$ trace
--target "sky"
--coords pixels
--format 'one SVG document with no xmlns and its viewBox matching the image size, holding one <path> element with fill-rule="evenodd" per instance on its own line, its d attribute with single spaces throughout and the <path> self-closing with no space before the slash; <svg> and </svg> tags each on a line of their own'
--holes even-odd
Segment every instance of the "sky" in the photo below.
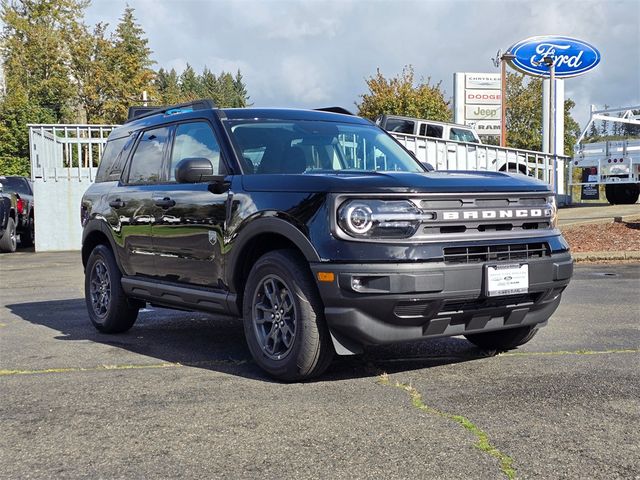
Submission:
<svg viewBox="0 0 640 480">
<path fill-rule="evenodd" d="M 447 97 L 453 97 L 453 72 L 498 72 L 491 60 L 499 49 L 503 51 L 516 42 L 531 36 L 551 34 L 570 36 L 589 42 L 602 53 L 601 63 L 585 75 L 565 80 L 566 96 L 577 102 L 573 114 L 582 127 L 588 121 L 590 104 L 620 107 L 640 104 L 640 0 L 559 1 L 539 0 L 478 1 L 467 0 L 149 0 L 93 0 L 86 12 L 86 23 L 107 22 L 114 28 L 127 4 L 134 8 L 136 18 L 146 33 L 157 68 L 182 70 L 188 63 L 200 72 L 205 65 L 215 72 L 241 70 L 252 102 L 255 106 L 296 107 L 308 108 L 339 105 L 355 112 L 355 104 L 367 90 L 365 79 L 375 74 L 377 67 L 387 78 L 399 74 L 405 65 L 413 65 L 417 77 L 441 83 Z"/>
</svg>

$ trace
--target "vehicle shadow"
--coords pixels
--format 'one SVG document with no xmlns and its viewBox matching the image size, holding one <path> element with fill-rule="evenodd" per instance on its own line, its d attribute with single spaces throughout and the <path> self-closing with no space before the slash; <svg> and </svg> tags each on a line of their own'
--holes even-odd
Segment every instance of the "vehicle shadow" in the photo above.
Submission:
<svg viewBox="0 0 640 480">
<path fill-rule="evenodd" d="M 13 304 L 6 306 L 12 313 L 33 324 L 42 325 L 59 332 L 53 339 L 63 341 L 89 341 L 112 346 L 161 361 L 217 371 L 267 382 L 274 382 L 253 361 L 245 343 L 243 327 L 240 319 L 158 308 L 142 309 L 134 327 L 127 332 L 115 335 L 101 334 L 91 325 L 86 312 L 85 299 L 74 299 Z M 445 338 L 433 340 L 367 348 L 363 355 L 344 357 L 337 356 L 327 372 L 315 381 L 333 381 L 428 368 L 485 358 L 496 353 L 483 351 L 461 338 Z"/>
</svg>

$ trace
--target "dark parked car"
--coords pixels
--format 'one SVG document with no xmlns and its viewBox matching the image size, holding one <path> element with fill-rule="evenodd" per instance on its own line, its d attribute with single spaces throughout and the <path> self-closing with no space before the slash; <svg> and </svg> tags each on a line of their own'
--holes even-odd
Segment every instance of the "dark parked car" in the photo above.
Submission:
<svg viewBox="0 0 640 480">
<path fill-rule="evenodd" d="M 512 349 L 530 340 L 555 311 L 573 272 L 573 263 L 568 246 L 556 226 L 556 200 L 548 185 L 522 175 L 492 172 L 429 172 L 383 129 L 360 117 L 326 111 L 271 109 L 216 109 L 209 100 L 150 111 L 111 132 L 93 185 L 83 197 L 81 209 L 86 302 L 91 321 L 98 330 L 109 333 L 124 332 L 133 326 L 140 308 L 148 303 L 187 310 L 199 310 L 243 317 L 247 343 L 256 363 L 270 374 L 284 380 L 302 380 L 323 373 L 334 355 L 358 354 L 368 345 L 461 335 L 484 349 Z"/>
<path fill-rule="evenodd" d="M 16 198 L 14 194 L 4 192 L 2 183 L 0 183 L 0 252 L 5 253 L 15 252 L 17 244 L 16 223 Z"/>
<path fill-rule="evenodd" d="M 20 238 L 20 244 L 25 247 L 32 246 L 35 238 L 34 209 L 34 199 L 31 181 L 25 177 L 19 176 L 0 176 L 0 180 L 6 193 L 13 193 L 16 197 L 17 202 L 16 205 L 16 231 Z"/>
</svg>

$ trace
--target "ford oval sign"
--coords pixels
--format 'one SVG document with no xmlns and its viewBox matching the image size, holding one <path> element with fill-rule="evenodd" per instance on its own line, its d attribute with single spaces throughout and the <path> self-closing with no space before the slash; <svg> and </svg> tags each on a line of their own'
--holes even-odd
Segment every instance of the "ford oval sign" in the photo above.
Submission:
<svg viewBox="0 0 640 480">
<path fill-rule="evenodd" d="M 600 61 L 600 53 L 595 47 L 583 41 L 563 36 L 539 36 L 525 39 L 515 44 L 509 48 L 508 52 L 516 57 L 510 60 L 512 66 L 523 73 L 540 76 L 549 76 L 549 68 L 541 61 L 546 57 L 551 57 L 554 61 L 556 78 L 565 78 L 580 75 L 594 68 Z"/>
</svg>

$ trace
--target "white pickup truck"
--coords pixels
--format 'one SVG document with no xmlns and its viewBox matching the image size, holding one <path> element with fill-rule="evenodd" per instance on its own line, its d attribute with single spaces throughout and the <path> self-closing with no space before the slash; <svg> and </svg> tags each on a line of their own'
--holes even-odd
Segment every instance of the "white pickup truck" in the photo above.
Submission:
<svg viewBox="0 0 640 480">
<path fill-rule="evenodd" d="M 376 119 L 376 123 L 390 133 L 422 162 L 431 164 L 436 170 L 477 170 L 506 171 L 528 175 L 550 182 L 553 165 L 553 156 L 545 153 L 483 144 L 475 130 L 468 126 L 395 115 L 382 115 Z"/>
<path fill-rule="evenodd" d="M 607 201 L 611 204 L 633 204 L 637 202 L 640 195 L 640 138 L 635 138 L 640 130 L 640 105 L 637 106 L 614 109 L 596 110 L 592 106 L 590 119 L 579 138 L 575 148 L 575 155 L 571 164 L 571 185 L 578 185 L 582 186 L 584 196 L 585 188 L 590 188 L 594 195 L 592 199 L 599 199 L 598 185 L 605 185 L 605 193 Z M 619 124 L 619 131 L 627 130 L 631 137 L 593 142 L 587 135 L 592 124 L 597 121 L 607 125 Z"/>
</svg>

